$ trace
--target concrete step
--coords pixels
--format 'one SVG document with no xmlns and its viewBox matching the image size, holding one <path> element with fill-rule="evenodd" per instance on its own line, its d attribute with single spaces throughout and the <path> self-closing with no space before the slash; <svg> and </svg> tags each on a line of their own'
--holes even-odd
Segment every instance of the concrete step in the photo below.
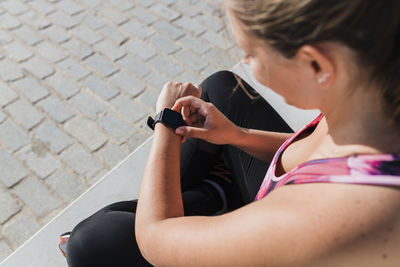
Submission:
<svg viewBox="0 0 400 267">
<path fill-rule="evenodd" d="M 107 174 L 65 209 L 57 216 L 1 263 L 1 267 L 57 267 L 67 266 L 65 259 L 58 250 L 58 238 L 61 233 L 69 231 L 79 222 L 98 210 L 107 205 L 117 201 L 135 199 L 138 197 L 139 189 L 142 175 L 150 147 L 152 138 L 149 138 L 138 148 L 122 162 Z M 300 110 L 292 106 L 287 105 L 281 97 L 268 88 L 260 84 L 255 80 L 248 67 L 242 63 L 239 63 L 231 69 L 257 90 L 278 112 L 293 129 L 298 129 L 310 121 L 318 115 L 319 111 L 314 110 L 308 111 Z"/>
</svg>

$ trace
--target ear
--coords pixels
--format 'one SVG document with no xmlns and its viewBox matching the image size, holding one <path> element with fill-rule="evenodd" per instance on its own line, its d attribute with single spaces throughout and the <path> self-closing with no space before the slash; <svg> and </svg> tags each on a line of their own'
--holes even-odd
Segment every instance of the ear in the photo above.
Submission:
<svg viewBox="0 0 400 267">
<path fill-rule="evenodd" d="M 334 80 L 335 76 L 335 66 L 334 62 L 324 50 L 322 46 L 312 45 L 305 45 L 299 49 L 296 55 L 297 59 L 302 63 L 302 67 L 307 68 L 307 72 L 312 80 L 311 82 L 315 82 L 316 86 L 322 89 L 328 89 L 332 84 Z"/>
</svg>

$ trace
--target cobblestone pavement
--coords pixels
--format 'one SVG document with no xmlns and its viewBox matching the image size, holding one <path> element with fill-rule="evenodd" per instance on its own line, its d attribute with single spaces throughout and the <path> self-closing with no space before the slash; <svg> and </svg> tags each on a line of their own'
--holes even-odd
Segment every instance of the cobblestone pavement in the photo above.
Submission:
<svg viewBox="0 0 400 267">
<path fill-rule="evenodd" d="M 0 262 L 91 185 L 142 143 L 151 133 L 145 126 L 145 118 L 154 112 L 156 98 L 163 84 L 169 80 L 199 83 L 203 78 L 217 70 L 229 68 L 237 61 L 237 51 L 225 28 L 223 16 L 213 0 L 14 0 L 0 1 L 0 207 Z"/>
</svg>

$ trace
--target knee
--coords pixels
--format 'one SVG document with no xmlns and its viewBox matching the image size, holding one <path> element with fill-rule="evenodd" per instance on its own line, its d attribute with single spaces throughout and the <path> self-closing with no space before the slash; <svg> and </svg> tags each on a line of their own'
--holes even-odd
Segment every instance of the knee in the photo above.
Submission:
<svg viewBox="0 0 400 267">
<path fill-rule="evenodd" d="M 207 101 L 214 102 L 218 99 L 225 99 L 231 95 L 235 90 L 239 83 L 240 79 L 237 75 L 230 71 L 226 70 L 222 70 L 215 73 L 207 77 L 201 84 L 202 90 L 203 90 L 202 94 L 202 98 Z"/>
</svg>

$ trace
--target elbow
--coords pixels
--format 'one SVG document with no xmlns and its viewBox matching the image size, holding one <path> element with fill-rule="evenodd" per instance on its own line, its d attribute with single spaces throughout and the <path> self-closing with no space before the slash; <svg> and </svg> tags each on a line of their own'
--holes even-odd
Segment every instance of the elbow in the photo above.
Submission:
<svg viewBox="0 0 400 267">
<path fill-rule="evenodd" d="M 141 254 L 148 262 L 154 266 L 160 266 L 159 256 L 160 244 L 157 240 L 158 235 L 156 231 L 156 228 L 154 224 L 140 225 L 135 225 L 135 233 L 137 244 Z"/>
</svg>

